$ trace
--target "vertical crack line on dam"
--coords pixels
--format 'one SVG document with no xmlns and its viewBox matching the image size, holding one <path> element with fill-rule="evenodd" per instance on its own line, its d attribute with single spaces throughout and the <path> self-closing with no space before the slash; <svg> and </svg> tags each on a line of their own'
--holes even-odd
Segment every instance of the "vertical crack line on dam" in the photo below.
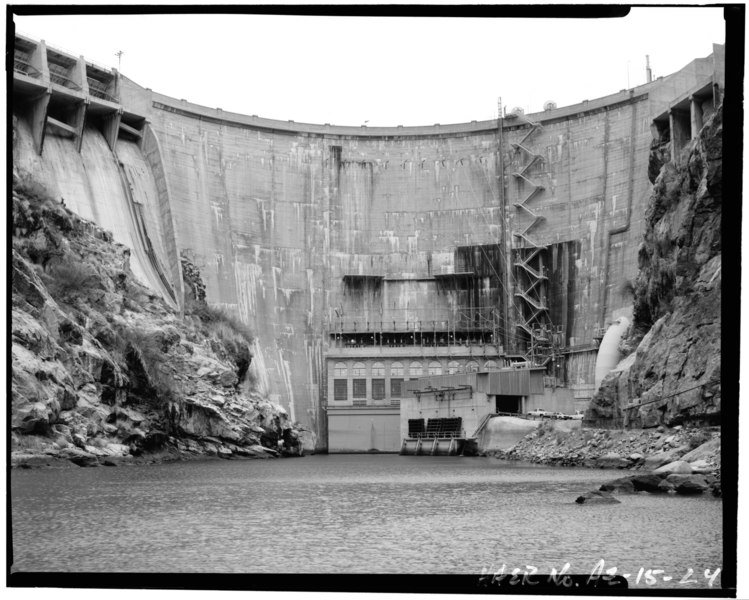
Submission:
<svg viewBox="0 0 749 600">
<path fill-rule="evenodd" d="M 636 152 L 637 116 L 637 102 L 631 104 L 630 146 L 629 153 L 628 180 L 627 203 L 625 221 L 623 225 L 617 228 L 612 228 L 608 230 L 607 235 L 605 257 L 604 281 L 602 315 L 601 327 L 605 326 L 605 321 L 609 297 L 610 266 L 611 266 L 610 256 L 611 252 L 612 236 L 627 232 L 630 228 L 634 187 Z"/>
<path fill-rule="evenodd" d="M 604 328 L 606 316 L 604 304 L 605 302 L 605 289 L 607 280 L 608 262 L 607 258 L 608 252 L 608 234 L 604 232 L 606 202 L 608 175 L 609 143 L 610 143 L 610 113 L 608 109 L 604 113 L 603 167 L 602 197 L 598 220 L 600 225 L 602 250 L 604 255 L 604 263 L 602 276 L 599 280 L 599 294 L 600 326 Z"/>
</svg>

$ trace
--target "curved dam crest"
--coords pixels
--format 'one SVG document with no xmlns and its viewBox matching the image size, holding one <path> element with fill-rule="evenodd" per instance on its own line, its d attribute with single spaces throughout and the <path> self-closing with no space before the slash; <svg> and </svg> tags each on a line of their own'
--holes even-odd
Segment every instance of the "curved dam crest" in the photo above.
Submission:
<svg viewBox="0 0 749 600">
<path fill-rule="evenodd" d="M 177 308 L 183 304 L 180 255 L 199 267 L 209 303 L 235 312 L 255 331 L 254 369 L 270 398 L 288 410 L 291 418 L 316 433 L 319 450 L 326 445 L 326 407 L 338 403 L 335 381 L 347 381 L 346 403 L 357 405 L 356 378 L 366 377 L 366 402 L 383 408 L 397 407 L 402 388 L 392 383 L 413 378 L 408 365 L 418 354 L 427 365 L 427 350 L 416 346 L 416 333 L 443 331 L 453 343 L 464 330 L 466 349 L 459 368 L 468 360 L 503 362 L 527 353 L 536 327 L 550 324 L 568 352 L 554 374 L 578 401 L 593 396 L 597 331 L 632 309 L 624 284 L 635 277 L 649 187 L 647 168 L 654 121 L 668 106 L 715 75 L 714 57 L 696 60 L 676 74 L 607 97 L 530 115 L 508 115 L 499 121 L 411 128 L 361 128 L 298 124 L 233 114 L 188 103 L 143 88 L 120 74 L 113 75 L 121 111 L 118 136 L 93 122 L 66 136 L 48 125 L 41 136 L 32 117 L 14 118 L 14 166 L 35 174 L 76 213 L 113 232 L 115 240 L 130 247 L 133 274 Z M 436 357 L 446 372 L 452 357 L 446 352 Z M 396 349 L 404 338 L 415 352 Z M 345 364 L 348 376 L 334 374 Z"/>
</svg>

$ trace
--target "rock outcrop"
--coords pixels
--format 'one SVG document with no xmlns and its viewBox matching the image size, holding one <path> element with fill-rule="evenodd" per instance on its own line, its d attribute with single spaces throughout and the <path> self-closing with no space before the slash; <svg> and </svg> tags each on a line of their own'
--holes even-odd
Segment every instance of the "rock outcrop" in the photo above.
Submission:
<svg viewBox="0 0 749 600">
<path fill-rule="evenodd" d="M 590 491 L 576 498 L 575 502 L 579 504 L 617 504 L 621 502 L 610 494 L 610 493 L 597 490 Z"/>
<path fill-rule="evenodd" d="M 672 162 L 664 162 L 663 154 L 657 151 L 655 161 L 660 168 L 645 217 L 646 227 L 645 239 L 639 250 L 640 271 L 635 285 L 634 322 L 624 347 L 636 348 L 635 354 L 628 357 L 604 379 L 586 414 L 588 424 L 597 426 L 652 427 L 662 424 L 671 426 L 687 422 L 717 424 L 721 408 L 721 222 L 722 190 L 722 108 L 719 108 L 705 125 L 698 137 L 682 155 L 682 164 L 678 167 Z"/>
<path fill-rule="evenodd" d="M 182 317 L 134 279 L 129 268 L 130 250 L 113 242 L 111 234 L 77 217 L 27 178 L 14 177 L 12 264 L 12 339 L 11 416 L 12 464 L 37 465 L 57 459 L 81 466 L 112 464 L 135 457 L 162 458 L 210 455 L 221 457 L 265 457 L 301 453 L 300 433 L 282 408 L 253 390 L 252 336 L 236 318 L 205 305 L 199 275 L 188 261 L 191 309 Z"/>
</svg>

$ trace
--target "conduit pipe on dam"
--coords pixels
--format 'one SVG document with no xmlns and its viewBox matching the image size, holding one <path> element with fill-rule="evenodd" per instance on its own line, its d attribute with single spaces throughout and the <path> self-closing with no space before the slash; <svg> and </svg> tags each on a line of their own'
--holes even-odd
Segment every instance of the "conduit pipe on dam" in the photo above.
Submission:
<svg viewBox="0 0 749 600">
<path fill-rule="evenodd" d="M 626 216 L 624 224 L 619 227 L 608 229 L 605 254 L 605 265 L 603 271 L 604 278 L 603 287 L 603 297 L 600 321 L 600 326 L 604 328 L 606 318 L 609 299 L 609 280 L 610 276 L 609 271 L 611 256 L 611 246 L 613 236 L 629 231 L 631 222 L 632 206 L 634 192 L 635 170 L 636 146 L 635 141 L 636 137 L 637 119 L 637 104 L 632 103 L 632 112 L 630 138 L 629 161 L 629 182 L 627 196 Z"/>
</svg>

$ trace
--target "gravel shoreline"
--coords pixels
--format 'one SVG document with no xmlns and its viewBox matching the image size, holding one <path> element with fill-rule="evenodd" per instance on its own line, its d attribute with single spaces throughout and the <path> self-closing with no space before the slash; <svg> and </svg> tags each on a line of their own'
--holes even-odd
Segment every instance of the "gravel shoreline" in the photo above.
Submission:
<svg viewBox="0 0 749 600">
<path fill-rule="evenodd" d="M 685 493 L 696 493 L 696 486 L 717 496 L 721 496 L 721 446 L 720 427 L 702 428 L 677 426 L 670 428 L 661 425 L 657 428 L 618 430 L 585 428 L 571 431 L 558 430 L 553 421 L 547 421 L 510 449 L 486 453 L 496 458 L 549 465 L 609 469 L 634 473 L 608 483 L 619 482 L 603 492 L 620 491 L 639 491 Z M 632 488 L 631 480 L 655 475 L 658 481 L 651 479 L 649 484 Z M 691 476 L 691 483 L 678 488 L 685 483 L 674 475 Z M 665 484 L 658 488 L 661 481 L 670 478 L 670 486 Z"/>
</svg>

